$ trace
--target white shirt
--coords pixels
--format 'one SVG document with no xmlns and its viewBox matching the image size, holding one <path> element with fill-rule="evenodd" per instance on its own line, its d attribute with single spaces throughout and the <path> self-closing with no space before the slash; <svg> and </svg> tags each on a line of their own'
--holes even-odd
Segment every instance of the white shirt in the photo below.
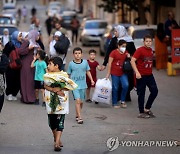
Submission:
<svg viewBox="0 0 180 154">
<path fill-rule="evenodd" d="M 10 35 L 3 35 L 3 46 L 4 46 L 10 41 L 9 36 Z"/>
</svg>

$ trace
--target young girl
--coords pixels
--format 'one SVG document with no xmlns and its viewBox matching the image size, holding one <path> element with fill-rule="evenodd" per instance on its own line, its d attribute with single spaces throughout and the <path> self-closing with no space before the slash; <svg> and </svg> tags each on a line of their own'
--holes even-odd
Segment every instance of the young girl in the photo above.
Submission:
<svg viewBox="0 0 180 154">
<path fill-rule="evenodd" d="M 128 84 L 128 79 L 126 74 L 124 74 L 123 69 L 123 64 L 126 58 L 126 57 L 130 57 L 130 55 L 126 50 L 126 41 L 124 40 L 119 40 L 118 44 L 118 48 L 112 51 L 109 57 L 108 66 L 108 71 L 106 77 L 108 79 L 111 73 L 112 83 L 112 104 L 114 108 L 120 108 L 120 106 L 118 103 L 118 90 L 120 85 L 122 85 L 121 99 L 121 106 L 122 108 L 126 108 L 127 106 L 125 102 L 126 95 L 128 90 L 129 82 Z"/>
<path fill-rule="evenodd" d="M 31 66 L 32 68 L 35 67 L 35 79 L 34 77 L 35 83 L 35 89 L 36 99 L 35 104 L 38 105 L 39 103 L 39 90 L 41 90 L 43 101 L 42 107 L 43 106 L 45 106 L 44 90 L 44 83 L 43 79 L 44 81 L 43 77 L 44 75 L 47 71 L 47 65 L 45 61 L 44 62 L 45 56 L 45 52 L 42 50 L 38 50 L 36 55 L 34 56 L 34 60 L 32 61 Z"/>
<path fill-rule="evenodd" d="M 93 79 L 95 83 L 97 80 L 96 71 L 96 67 L 100 72 L 101 68 L 99 64 L 95 59 L 96 55 L 96 51 L 93 49 L 92 48 L 89 52 L 89 59 L 87 61 L 90 67 L 90 71 Z M 92 102 L 90 98 L 90 95 L 91 87 L 95 87 L 95 85 L 91 85 L 91 82 L 89 78 L 87 76 L 86 78 L 86 82 L 88 87 L 86 91 L 86 102 L 90 103 Z M 98 102 L 94 102 L 97 104 L 98 104 Z"/>
</svg>

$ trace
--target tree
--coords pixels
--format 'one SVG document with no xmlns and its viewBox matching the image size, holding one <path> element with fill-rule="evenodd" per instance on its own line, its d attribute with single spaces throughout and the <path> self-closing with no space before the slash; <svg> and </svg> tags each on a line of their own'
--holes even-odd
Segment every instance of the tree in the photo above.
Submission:
<svg viewBox="0 0 180 154">
<path fill-rule="evenodd" d="M 147 22 L 146 18 L 145 17 L 145 12 L 149 10 L 147 6 L 144 6 L 144 1 L 146 0 L 102 0 L 102 2 L 99 6 L 99 7 L 105 9 L 103 10 L 110 13 L 114 13 L 118 11 L 120 10 L 118 9 L 122 9 L 122 13 L 122 17 L 124 17 L 124 11 L 123 7 L 125 3 L 126 4 L 130 7 L 130 10 L 133 10 L 138 11 L 138 24 L 146 24 Z M 122 8 L 121 8 L 119 4 L 121 3 L 122 4 Z"/>
</svg>

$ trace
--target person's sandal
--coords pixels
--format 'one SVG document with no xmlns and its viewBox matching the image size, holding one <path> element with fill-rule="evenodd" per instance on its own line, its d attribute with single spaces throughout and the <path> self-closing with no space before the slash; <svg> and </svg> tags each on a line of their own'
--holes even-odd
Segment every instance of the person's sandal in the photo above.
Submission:
<svg viewBox="0 0 180 154">
<path fill-rule="evenodd" d="M 60 140 L 60 145 L 58 146 L 63 147 L 63 145 L 61 141 Z M 56 142 L 54 138 L 54 146 L 56 146 Z"/>
<path fill-rule="evenodd" d="M 78 121 L 78 117 L 76 115 L 76 121 Z"/>
<path fill-rule="evenodd" d="M 152 118 L 155 118 L 156 117 L 151 110 L 148 110 L 143 112 L 148 115 Z"/>
<path fill-rule="evenodd" d="M 63 147 L 63 145 L 61 141 L 60 140 L 59 146 L 62 147 Z"/>
<path fill-rule="evenodd" d="M 86 102 L 88 103 L 92 103 L 92 100 L 91 99 L 87 99 Z"/>
<path fill-rule="evenodd" d="M 140 113 L 138 116 L 138 118 L 142 118 L 147 119 L 151 117 L 147 114 L 145 113 L 144 113 Z"/>
<path fill-rule="evenodd" d="M 54 151 L 61 151 L 61 147 L 57 145 L 54 146 Z"/>
<path fill-rule="evenodd" d="M 83 124 L 83 120 L 82 119 L 78 119 L 77 123 L 79 124 Z"/>
</svg>

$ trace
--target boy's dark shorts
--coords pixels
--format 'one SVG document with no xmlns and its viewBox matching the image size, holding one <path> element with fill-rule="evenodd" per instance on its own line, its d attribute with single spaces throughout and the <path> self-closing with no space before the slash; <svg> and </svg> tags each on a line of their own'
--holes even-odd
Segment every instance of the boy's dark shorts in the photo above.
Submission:
<svg viewBox="0 0 180 154">
<path fill-rule="evenodd" d="M 39 81 L 35 80 L 35 89 L 44 89 L 44 81 Z"/>
<path fill-rule="evenodd" d="M 48 120 L 49 128 L 50 126 L 51 130 L 55 130 L 56 129 L 58 131 L 63 131 L 64 127 L 65 114 L 48 114 Z"/>
</svg>

